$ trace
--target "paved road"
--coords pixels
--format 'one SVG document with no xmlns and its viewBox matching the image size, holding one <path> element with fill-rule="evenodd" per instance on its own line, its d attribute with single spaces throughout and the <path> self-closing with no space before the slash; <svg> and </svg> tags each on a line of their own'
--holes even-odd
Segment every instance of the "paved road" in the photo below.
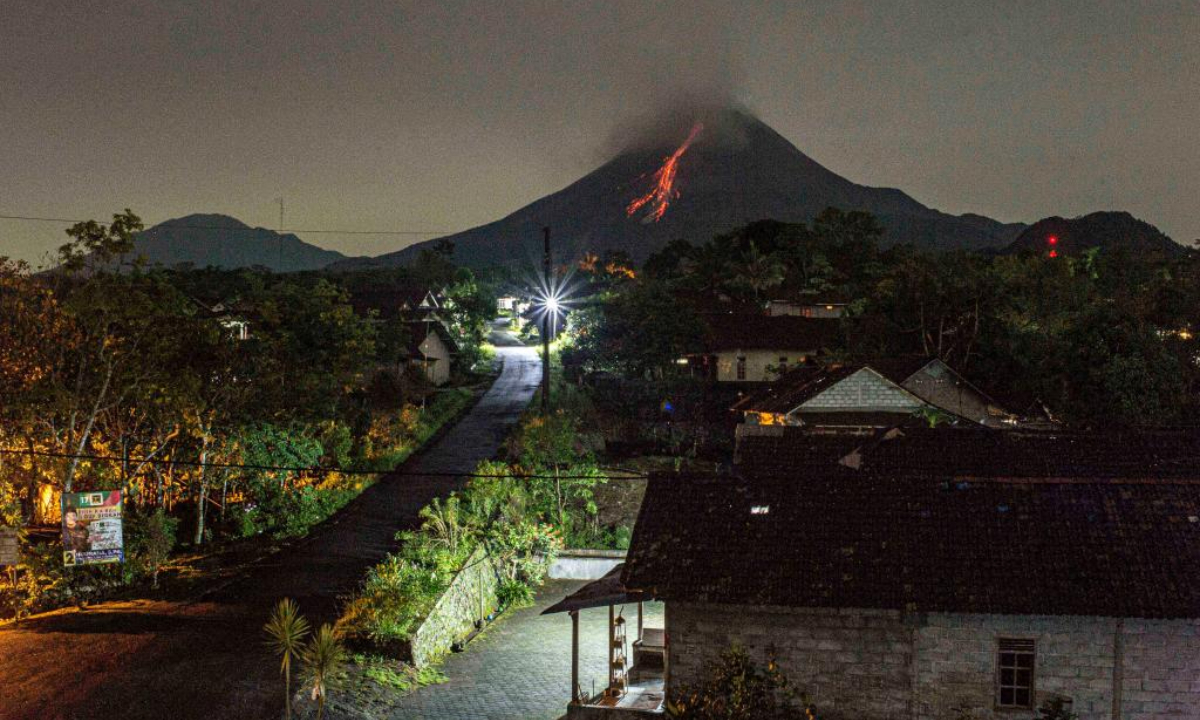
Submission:
<svg viewBox="0 0 1200 720">
<path fill-rule="evenodd" d="M 534 607 L 518 610 L 491 628 L 461 654 L 451 655 L 442 668 L 449 678 L 448 682 L 423 688 L 398 702 L 385 716 L 390 720 L 553 720 L 565 714 L 570 689 L 571 623 L 568 614 L 540 615 L 541 611 L 584 584 L 577 581 L 550 581 L 540 590 Z M 607 681 L 607 608 L 583 610 L 580 614 L 580 682 L 586 692 L 604 687 Z M 649 602 L 646 607 L 645 623 L 649 627 L 663 627 L 662 604 Z M 636 604 L 623 608 L 631 628 L 636 624 Z"/>
<path fill-rule="evenodd" d="M 276 663 L 263 649 L 261 627 L 273 603 L 285 596 L 297 599 L 303 612 L 318 624 L 336 617 L 338 598 L 355 587 L 367 568 L 395 547 L 394 532 L 415 524 L 418 510 L 435 497 L 462 486 L 458 479 L 418 473 L 470 472 L 479 461 L 492 456 L 533 395 L 540 378 L 540 362 L 532 348 L 502 347 L 496 351 L 504 363 L 502 375 L 474 408 L 427 451 L 404 466 L 405 475 L 388 474 L 308 538 L 255 568 L 243 579 L 193 603 L 139 601 L 101 605 L 84 612 L 69 610 L 51 613 L 0 631 L 0 718 L 95 718 L 248 719 L 277 717 L 284 697 Z"/>
</svg>

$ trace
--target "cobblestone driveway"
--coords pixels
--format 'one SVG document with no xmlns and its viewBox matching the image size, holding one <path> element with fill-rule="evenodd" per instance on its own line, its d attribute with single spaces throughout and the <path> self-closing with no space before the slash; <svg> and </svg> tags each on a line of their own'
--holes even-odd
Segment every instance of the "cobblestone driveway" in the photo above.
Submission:
<svg viewBox="0 0 1200 720">
<path fill-rule="evenodd" d="M 392 720 L 555 720 L 565 713 L 570 690 L 571 622 L 567 613 L 541 616 L 541 611 L 584 584 L 578 581 L 550 581 L 540 591 L 533 607 L 518 610 L 500 621 L 469 646 L 464 653 L 449 656 L 442 669 L 449 678 L 449 682 L 423 688 L 397 703 L 388 716 Z M 607 607 L 580 612 L 580 680 L 585 692 L 602 688 L 606 681 Z M 646 604 L 645 624 L 649 627 L 663 627 L 662 605 Z M 636 605 L 625 606 L 625 614 L 632 632 L 636 625 Z"/>
</svg>

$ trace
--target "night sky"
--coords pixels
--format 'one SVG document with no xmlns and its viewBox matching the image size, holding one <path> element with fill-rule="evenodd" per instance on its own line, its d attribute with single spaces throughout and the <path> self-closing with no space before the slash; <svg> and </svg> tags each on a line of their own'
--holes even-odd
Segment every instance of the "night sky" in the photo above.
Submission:
<svg viewBox="0 0 1200 720">
<path fill-rule="evenodd" d="M 0 214 L 102 219 L 128 205 L 150 223 L 194 212 L 225 212 L 253 225 L 277 226 L 279 196 L 286 198 L 287 227 L 455 231 L 493 220 L 570 183 L 606 159 L 639 120 L 698 99 L 742 102 L 813 158 L 856 183 L 899 187 L 923 203 L 952 213 L 979 212 L 1007 222 L 1109 209 L 1127 209 L 1184 243 L 1200 236 L 1200 2 L 1158 2 L 631 2 L 165 2 L 4 0 L 0 13 Z M 0 221 L 0 254 L 35 260 L 64 241 L 60 225 Z M 376 254 L 397 249 L 419 238 L 300 234 L 308 241 L 351 254 Z"/>
</svg>

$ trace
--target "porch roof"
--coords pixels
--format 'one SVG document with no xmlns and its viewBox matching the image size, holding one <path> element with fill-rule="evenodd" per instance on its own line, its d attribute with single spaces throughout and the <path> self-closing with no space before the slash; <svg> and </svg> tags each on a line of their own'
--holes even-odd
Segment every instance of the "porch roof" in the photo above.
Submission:
<svg viewBox="0 0 1200 720">
<path fill-rule="evenodd" d="M 590 608 L 638 602 L 652 599 L 649 594 L 641 591 L 631 591 L 626 589 L 621 579 L 624 563 L 619 563 L 600 579 L 594 580 L 542 612 L 542 615 L 580 610 Z"/>
</svg>

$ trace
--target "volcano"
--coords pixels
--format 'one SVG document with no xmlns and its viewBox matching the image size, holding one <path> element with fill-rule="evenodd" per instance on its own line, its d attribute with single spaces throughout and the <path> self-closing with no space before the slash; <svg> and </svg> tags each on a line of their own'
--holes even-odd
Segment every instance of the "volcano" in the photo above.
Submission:
<svg viewBox="0 0 1200 720">
<path fill-rule="evenodd" d="M 886 228 L 884 244 L 911 243 L 923 248 L 993 249 L 1007 245 L 1026 227 L 1022 224 L 1006 224 L 978 215 L 953 216 L 927 207 L 898 189 L 868 187 L 851 182 L 820 165 L 760 120 L 741 110 L 723 110 L 699 120 L 690 116 L 678 127 L 656 133 L 657 140 L 626 151 L 564 189 L 540 199 L 497 221 L 442 238 L 454 242 L 457 263 L 475 267 L 532 262 L 539 258 L 543 226 L 551 227 L 557 261 L 565 261 L 589 252 L 601 256 L 610 251 L 625 251 L 638 263 L 670 241 L 681 238 L 697 244 L 754 220 L 771 219 L 787 222 L 808 222 L 827 207 L 872 212 Z M 367 261 L 370 265 L 405 265 L 437 238 Z M 344 267 L 362 264 L 362 259 L 337 264 Z"/>
</svg>

